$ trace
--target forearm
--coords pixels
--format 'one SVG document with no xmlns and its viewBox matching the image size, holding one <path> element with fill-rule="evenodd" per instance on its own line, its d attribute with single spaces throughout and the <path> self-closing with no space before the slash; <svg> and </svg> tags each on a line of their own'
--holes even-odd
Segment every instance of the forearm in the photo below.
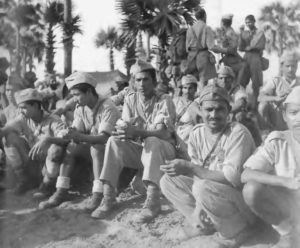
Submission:
<svg viewBox="0 0 300 248">
<path fill-rule="evenodd" d="M 137 129 L 136 128 L 134 137 L 141 137 L 139 138 L 144 139 L 148 137 L 156 137 L 160 139 L 167 139 L 169 135 L 169 131 L 165 129 L 155 130 L 151 130 Z"/>
<path fill-rule="evenodd" d="M 48 137 L 47 140 L 50 144 L 54 144 L 63 146 L 68 144 L 70 141 L 69 139 L 65 139 L 57 137 Z"/>
<path fill-rule="evenodd" d="M 258 101 L 261 102 L 273 102 L 277 100 L 277 96 L 266 95 L 266 94 L 261 93 L 258 98 Z"/>
<path fill-rule="evenodd" d="M 231 185 L 231 184 L 225 177 L 222 171 L 217 171 L 209 170 L 193 163 L 189 162 L 189 165 L 191 173 L 196 176 L 200 178 L 200 179 L 204 179 L 213 181 L 229 185 Z"/>
<path fill-rule="evenodd" d="M 263 184 L 274 186 L 279 186 L 284 187 L 284 183 L 286 179 L 285 177 L 282 177 L 274 175 L 268 174 L 264 172 L 259 171 L 250 169 L 246 169 L 242 174 L 241 179 L 242 183 L 246 183 L 252 181 L 257 182 Z"/>
<path fill-rule="evenodd" d="M 107 141 L 109 137 L 109 135 L 104 133 L 102 133 L 98 135 L 88 135 L 82 134 L 81 138 L 81 142 L 83 142 L 91 144 L 105 144 Z"/>
</svg>

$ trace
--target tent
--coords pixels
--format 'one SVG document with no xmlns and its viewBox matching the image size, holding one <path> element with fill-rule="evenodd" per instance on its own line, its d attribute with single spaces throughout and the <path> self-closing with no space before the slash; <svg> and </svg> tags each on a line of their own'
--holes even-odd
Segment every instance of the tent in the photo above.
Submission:
<svg viewBox="0 0 300 248">
<path fill-rule="evenodd" d="M 117 88 L 117 86 L 115 82 L 116 79 L 121 77 L 122 78 L 127 79 L 127 76 L 118 70 L 114 70 L 116 71 L 101 72 L 95 71 L 97 72 L 87 72 L 89 73 L 96 79 L 98 83 L 96 87 L 96 91 L 103 96 L 110 97 L 111 95 L 111 89 L 112 87 L 115 91 Z"/>
</svg>

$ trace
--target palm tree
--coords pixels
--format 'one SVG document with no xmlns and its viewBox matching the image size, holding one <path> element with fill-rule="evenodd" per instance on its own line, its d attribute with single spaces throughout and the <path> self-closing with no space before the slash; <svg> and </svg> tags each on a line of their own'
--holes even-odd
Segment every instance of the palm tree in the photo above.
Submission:
<svg viewBox="0 0 300 248">
<path fill-rule="evenodd" d="M 300 4 L 299 2 L 289 4 L 288 7 L 283 6 L 280 2 L 276 2 L 266 6 L 261 9 L 261 15 L 259 19 L 263 24 L 266 36 L 267 41 L 266 46 L 266 50 L 270 52 L 275 50 L 280 57 L 285 49 L 293 49 L 298 47 L 300 43 L 300 16 L 299 12 Z"/>
<path fill-rule="evenodd" d="M 63 32 L 64 55 L 64 76 L 66 77 L 72 73 L 72 58 L 73 42 L 73 38 L 75 34 L 82 34 L 82 31 L 80 27 L 81 19 L 79 15 L 72 17 L 72 1 L 70 0 L 65 0 L 64 3 L 64 20 L 61 24 L 61 25 Z"/>
<path fill-rule="evenodd" d="M 120 42 L 120 39 L 116 28 L 114 27 L 108 27 L 106 30 L 102 29 L 97 33 L 95 41 L 95 44 L 97 48 L 102 47 L 109 49 L 109 53 L 110 69 L 112 72 L 114 69 L 114 49 L 116 49 L 120 50 L 122 46 Z"/>
<path fill-rule="evenodd" d="M 133 43 L 141 30 L 146 33 L 148 37 L 154 36 L 158 37 L 159 43 L 159 50 L 161 54 L 169 42 L 169 38 L 177 32 L 182 23 L 192 24 L 194 20 L 192 12 L 200 5 L 200 0 L 150 0 L 146 1 L 140 0 L 117 0 L 116 8 L 124 16 L 122 20 L 121 26 L 128 43 Z M 147 55 L 150 56 L 150 46 L 147 49 Z"/>
<path fill-rule="evenodd" d="M 47 25 L 46 38 L 46 58 L 45 62 L 46 72 L 50 74 L 54 73 L 54 69 L 55 65 L 54 61 L 55 51 L 55 46 L 54 48 L 55 41 L 55 37 L 54 30 L 55 26 L 63 21 L 63 15 L 64 5 L 61 3 L 57 1 L 53 1 L 49 2 L 48 0 L 46 7 L 44 15 L 44 19 Z"/>
</svg>

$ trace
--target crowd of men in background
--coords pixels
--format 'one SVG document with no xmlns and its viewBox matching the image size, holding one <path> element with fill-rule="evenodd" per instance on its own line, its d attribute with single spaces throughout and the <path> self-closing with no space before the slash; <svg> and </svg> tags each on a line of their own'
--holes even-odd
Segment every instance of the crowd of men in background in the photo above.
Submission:
<svg viewBox="0 0 300 248">
<path fill-rule="evenodd" d="M 281 72 L 263 85 L 263 70 L 268 69 L 267 60 L 262 56 L 265 44 L 264 33 L 255 27 L 255 17 L 250 15 L 245 18 L 246 30 L 242 27 L 239 37 L 231 27 L 232 15 L 222 17 L 221 39 L 217 43 L 210 27 L 206 25 L 206 12 L 201 8 L 196 14 L 197 22 L 186 31 L 186 47 L 187 57 L 186 61 L 171 60 L 170 86 L 158 81 L 156 69 L 147 62 L 139 60 L 131 67 L 129 80 L 117 79 L 120 89 L 116 94 L 107 99 L 96 92 L 97 81 L 89 73 L 75 72 L 58 84 L 54 74 L 47 77 L 47 83 L 36 81 L 33 88 L 20 89 L 15 77 L 10 76 L 0 93 L 3 107 L 0 115 L 2 146 L 6 166 L 14 175 L 13 193 L 22 194 L 34 188 L 33 198 L 40 200 L 39 209 L 54 208 L 69 199 L 69 189 L 87 177 L 91 178 L 91 197 L 86 209 L 93 218 L 106 218 L 116 206 L 118 194 L 129 185 L 133 192 L 146 195 L 144 206 L 134 219 L 140 223 L 149 222 L 159 215 L 161 208 L 161 197 L 162 193 L 186 218 L 187 222 L 178 238 L 187 238 L 199 235 L 209 235 L 219 232 L 218 247 L 238 247 L 248 239 L 256 235 L 258 223 L 270 224 L 280 235 L 275 247 L 298 247 L 299 216 L 297 212 L 299 208 L 300 136 L 300 80 L 296 77 L 298 57 L 293 51 L 286 51 L 280 59 Z M 252 83 L 253 101 L 249 101 L 249 95 L 246 88 L 251 78 Z M 217 65 L 213 52 L 221 54 L 221 65 Z M 81 167 L 79 179 L 73 175 Z M 243 58 L 239 55 L 238 50 L 245 53 Z"/>
</svg>

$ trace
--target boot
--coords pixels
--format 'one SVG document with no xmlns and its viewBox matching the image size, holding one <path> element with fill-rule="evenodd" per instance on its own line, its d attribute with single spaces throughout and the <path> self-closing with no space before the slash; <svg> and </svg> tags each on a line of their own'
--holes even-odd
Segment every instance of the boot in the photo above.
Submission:
<svg viewBox="0 0 300 248">
<path fill-rule="evenodd" d="M 136 216 L 136 222 L 140 223 L 144 223 L 149 222 L 155 218 L 159 213 L 161 210 L 160 196 L 160 192 L 159 188 L 155 187 L 148 186 L 147 191 L 147 197 L 142 210 L 138 216 Z"/>
<path fill-rule="evenodd" d="M 18 195 L 22 195 L 34 187 L 33 183 L 30 179 L 28 174 L 25 168 L 17 168 L 19 169 L 15 169 L 14 172 L 17 178 L 17 184 L 13 190 L 14 194 Z"/>
<path fill-rule="evenodd" d="M 48 181 L 50 182 L 42 182 L 39 187 L 38 191 L 33 194 L 33 199 L 39 200 L 43 200 L 51 196 L 55 191 L 55 185 L 53 181 Z"/>
<path fill-rule="evenodd" d="M 84 210 L 89 213 L 93 212 L 96 208 L 100 205 L 103 198 L 103 193 L 95 192 L 93 192 L 92 196 L 88 204 L 85 208 Z"/>
<path fill-rule="evenodd" d="M 106 217 L 113 209 L 116 203 L 116 193 L 114 188 L 108 184 L 104 184 L 104 194 L 103 198 L 99 207 L 98 207 L 92 212 L 91 217 L 99 219 L 102 219 Z"/>
<path fill-rule="evenodd" d="M 38 208 L 42 210 L 42 209 L 53 208 L 58 206 L 62 203 L 67 200 L 67 193 L 68 189 L 62 188 L 57 188 L 55 193 L 47 200 L 40 203 Z"/>
</svg>

